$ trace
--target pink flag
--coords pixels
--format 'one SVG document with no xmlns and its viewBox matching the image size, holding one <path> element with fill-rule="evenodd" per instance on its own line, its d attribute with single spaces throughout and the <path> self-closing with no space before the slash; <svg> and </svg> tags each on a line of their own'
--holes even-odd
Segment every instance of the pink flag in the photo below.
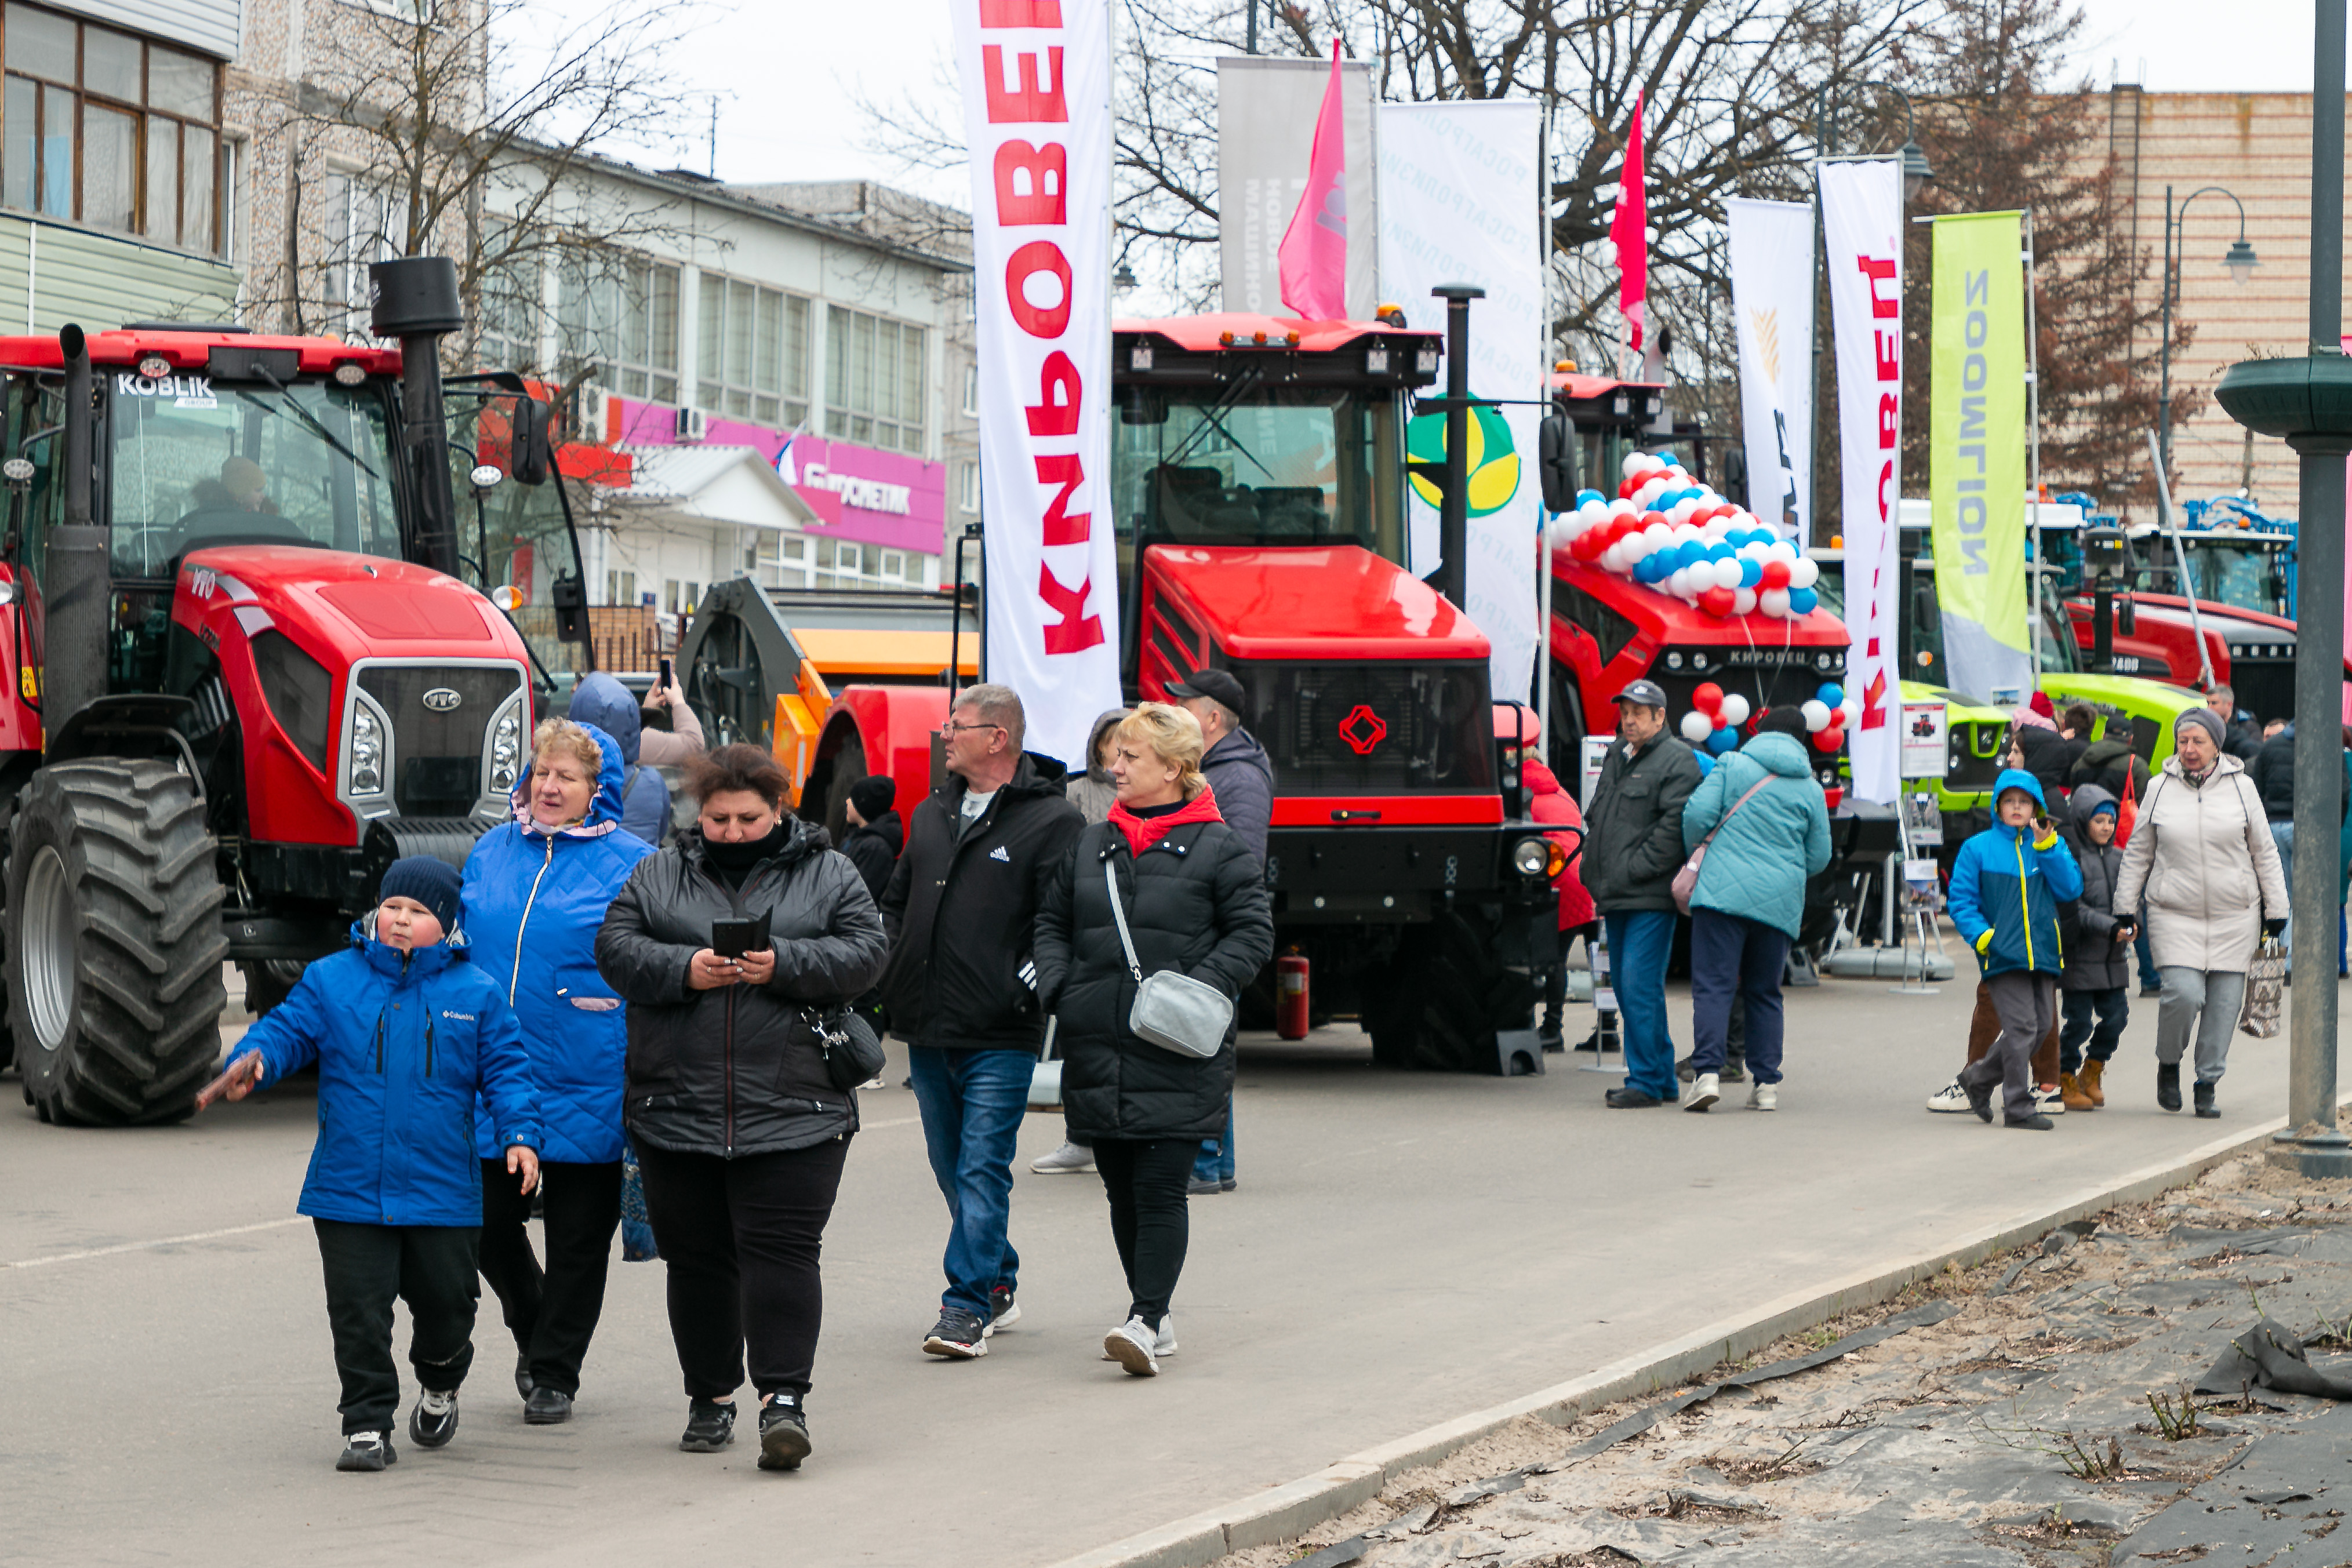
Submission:
<svg viewBox="0 0 2352 1568">
<path fill-rule="evenodd" d="M 1340 42 L 1335 38 L 1330 78 L 1318 112 L 1305 193 L 1277 250 L 1282 302 L 1307 320 L 1342 319 L 1346 317 L 1347 230 L 1345 147 L 1341 102 Z"/>
<path fill-rule="evenodd" d="M 1643 346 L 1646 284 L 1647 225 L 1642 121 L 1643 96 L 1639 92 L 1627 139 L 1618 196 L 1609 235 L 1616 246 L 1621 277 L 1621 308 L 1630 329 L 1630 347 L 1638 352 Z"/>
</svg>

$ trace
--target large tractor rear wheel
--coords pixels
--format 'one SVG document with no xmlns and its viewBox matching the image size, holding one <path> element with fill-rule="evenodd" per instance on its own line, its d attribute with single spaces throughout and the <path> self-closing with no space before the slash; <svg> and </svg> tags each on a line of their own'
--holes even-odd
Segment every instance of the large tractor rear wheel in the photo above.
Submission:
<svg viewBox="0 0 2352 1568">
<path fill-rule="evenodd" d="M 1496 1073 L 1499 1063 L 1497 1031 L 1527 1028 L 1537 998 L 1537 985 L 1529 973 L 1500 963 L 1497 913 L 1483 905 L 1461 905 L 1440 911 L 1431 924 L 1403 929 L 1391 961 L 1367 969 L 1360 978 L 1363 1026 L 1371 1036 L 1375 1063 L 1393 1068 Z"/>
<path fill-rule="evenodd" d="M 98 1124 L 157 1124 L 186 1116 L 218 1057 L 226 938 L 222 929 L 215 846 L 193 782 L 172 763 L 152 760 L 83 760 L 37 771 L 16 801 L 5 891 L 7 1009 L 28 1096 L 47 1121 Z"/>
</svg>

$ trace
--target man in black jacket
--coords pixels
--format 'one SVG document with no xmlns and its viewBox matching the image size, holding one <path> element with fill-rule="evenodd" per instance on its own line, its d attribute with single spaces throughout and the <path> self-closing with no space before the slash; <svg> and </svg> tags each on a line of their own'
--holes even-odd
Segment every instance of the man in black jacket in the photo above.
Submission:
<svg viewBox="0 0 2352 1568">
<path fill-rule="evenodd" d="M 886 893 L 904 837 L 904 822 L 894 808 L 896 783 L 888 775 L 875 775 L 860 779 L 850 787 L 845 813 L 850 831 L 840 843 L 841 852 L 857 867 L 878 907 Z"/>
<path fill-rule="evenodd" d="M 922 1347 L 931 1354 L 965 1360 L 985 1354 L 987 1335 L 1016 1319 L 1017 1255 L 1008 1238 L 1011 1163 L 1045 1023 L 1036 997 L 1032 943 L 1040 884 L 1056 868 L 1084 823 L 1080 812 L 1064 798 L 1062 764 L 1022 750 L 1025 719 L 1018 695 L 1002 685 L 980 685 L 960 693 L 942 729 L 948 782 L 912 810 L 908 837 L 880 905 L 893 950 L 880 986 L 891 1031 L 909 1043 L 910 1072 L 931 1166 L 951 1217 L 940 1317 Z"/>
<path fill-rule="evenodd" d="M 1667 699 L 1662 688 L 1646 679 L 1628 683 L 1615 700 L 1620 713 L 1619 739 L 1610 747 L 1588 810 L 1581 874 L 1605 925 L 1612 982 L 1623 1019 L 1627 1082 L 1604 1096 L 1612 1109 L 1653 1106 L 1679 1101 L 1665 1009 L 1664 977 L 1676 920 L 1672 881 L 1685 859 L 1682 830 L 1683 809 L 1703 777 L 1689 747 L 1665 730 Z"/>
</svg>

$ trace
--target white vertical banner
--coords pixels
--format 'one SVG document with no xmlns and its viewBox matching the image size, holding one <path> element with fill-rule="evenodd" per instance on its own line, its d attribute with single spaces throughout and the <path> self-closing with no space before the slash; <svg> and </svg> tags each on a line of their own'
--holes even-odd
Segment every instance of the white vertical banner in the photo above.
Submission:
<svg viewBox="0 0 2352 1568">
<path fill-rule="evenodd" d="M 1727 201 L 1729 264 L 1737 332 L 1744 445 L 1748 472 L 1748 510 L 1778 525 L 1802 550 L 1813 543 L 1808 479 L 1812 449 L 1811 410 L 1809 398 L 1814 302 L 1812 204 L 1736 198 Z"/>
<path fill-rule="evenodd" d="M 1837 377 L 1846 615 L 1851 643 L 1845 689 L 1861 711 L 1849 737 L 1853 793 L 1860 799 L 1890 803 L 1899 796 L 1898 737 L 1900 653 L 1897 644 L 1899 576 L 1897 540 L 1903 375 L 1901 170 L 1893 160 L 1824 162 L 1818 168 Z"/>
<path fill-rule="evenodd" d="M 1537 542 L 1541 502 L 1532 467 L 1547 371 L 1543 267 L 1549 247 L 1538 225 L 1541 109 L 1531 100 L 1381 105 L 1375 113 L 1381 298 L 1402 305 L 1414 329 L 1444 329 L 1445 304 L 1430 294 L 1440 284 L 1483 287 L 1486 296 L 1470 304 L 1469 386 L 1474 396 L 1526 401 L 1473 413 L 1468 456 L 1470 467 L 1464 611 L 1490 641 L 1492 693 L 1499 699 L 1528 700 L 1538 643 Z M 1411 570 L 1424 577 L 1437 567 L 1437 492 L 1415 479 L 1408 501 Z M 1407 444 L 1416 459 L 1443 457 L 1442 414 L 1414 419 Z"/>
<path fill-rule="evenodd" d="M 1108 0 L 951 0 L 973 186 L 972 229 L 985 562 L 986 679 L 1011 685 L 1024 700 L 1030 748 L 1079 765 L 1092 717 L 1118 702 L 1118 603 L 1109 494 L 1109 214 L 1112 133 Z"/>
</svg>

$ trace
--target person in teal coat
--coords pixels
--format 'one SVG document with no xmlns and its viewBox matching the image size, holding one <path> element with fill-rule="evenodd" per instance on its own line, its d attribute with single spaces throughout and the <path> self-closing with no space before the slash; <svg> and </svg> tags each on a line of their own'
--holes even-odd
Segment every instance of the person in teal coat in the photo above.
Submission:
<svg viewBox="0 0 2352 1568">
<path fill-rule="evenodd" d="M 1745 746 L 1721 758 L 1683 807 L 1682 831 L 1686 853 L 1706 841 L 1707 850 L 1690 901 L 1695 1082 L 1685 1110 L 1703 1113 L 1717 1102 L 1733 997 L 1744 998 L 1750 1109 L 1775 1111 L 1782 1071 L 1784 1024 L 1780 980 L 1790 946 L 1799 932 L 1808 879 L 1826 868 L 1831 855 L 1825 796 L 1811 776 L 1801 711 L 1787 706 L 1768 710 Z"/>
</svg>

